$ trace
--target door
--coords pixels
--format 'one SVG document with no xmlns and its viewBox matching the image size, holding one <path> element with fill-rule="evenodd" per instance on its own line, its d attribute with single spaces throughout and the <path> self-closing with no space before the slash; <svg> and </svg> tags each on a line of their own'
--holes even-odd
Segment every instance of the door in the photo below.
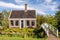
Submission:
<svg viewBox="0 0 60 40">
<path fill-rule="evenodd" d="M 21 24 L 20 28 L 23 28 L 24 26 L 24 22 L 25 21 L 21 20 Z"/>
</svg>

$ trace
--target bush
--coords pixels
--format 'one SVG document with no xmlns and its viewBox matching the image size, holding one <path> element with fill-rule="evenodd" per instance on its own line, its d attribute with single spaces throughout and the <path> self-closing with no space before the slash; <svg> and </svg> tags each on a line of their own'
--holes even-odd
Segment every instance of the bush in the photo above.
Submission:
<svg viewBox="0 0 60 40">
<path fill-rule="evenodd" d="M 60 32 L 58 32 L 59 38 L 60 36 Z"/>
<path fill-rule="evenodd" d="M 43 30 L 36 28 L 37 29 L 27 28 L 20 29 L 14 28 L 10 29 L 8 28 L 3 31 L 1 32 L 6 32 L 4 34 L 9 36 L 10 37 L 14 36 L 14 37 L 18 36 L 16 37 L 28 38 L 26 37 L 31 37 L 36 38 L 34 37 L 39 38 L 40 38 L 45 36 L 44 31 L 41 31 Z"/>
<path fill-rule="evenodd" d="M 45 33 L 43 29 L 41 28 L 37 29 L 35 29 L 34 32 L 35 33 L 33 37 L 41 38 L 45 37 Z"/>
<path fill-rule="evenodd" d="M 25 28 L 21 29 L 14 28 L 10 29 L 8 28 L 4 30 L 5 34 L 11 37 L 14 36 L 19 36 L 23 37 L 23 38 L 32 36 L 33 32 L 34 29 L 29 28 Z M 3 32 L 3 31 L 2 30 L 2 32 Z"/>
</svg>

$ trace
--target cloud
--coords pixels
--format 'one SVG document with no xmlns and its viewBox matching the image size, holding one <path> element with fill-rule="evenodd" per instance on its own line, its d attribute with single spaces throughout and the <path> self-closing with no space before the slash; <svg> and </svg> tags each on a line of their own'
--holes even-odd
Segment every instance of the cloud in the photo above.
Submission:
<svg viewBox="0 0 60 40">
<path fill-rule="evenodd" d="M 23 9 L 25 7 L 22 5 L 16 5 L 12 3 L 8 3 L 0 1 L 0 7 L 11 8 L 19 9 Z"/>
<path fill-rule="evenodd" d="M 16 5 L 12 3 L 8 3 L 0 1 L 0 7 L 9 8 L 20 9 L 24 9 L 24 5 Z M 37 8 L 31 7 L 28 6 L 28 10 L 35 10 L 38 11 L 36 12 L 42 14 L 40 15 L 44 15 L 47 14 L 42 11 L 37 9 L 37 10 L 35 9 Z"/>
<path fill-rule="evenodd" d="M 20 4 L 25 3 L 25 0 L 16 0 L 14 1 L 18 4 L 22 3 Z"/>
<path fill-rule="evenodd" d="M 44 13 L 46 12 L 40 10 L 36 10 L 38 14 L 42 15 L 46 15 L 48 13 Z"/>
<path fill-rule="evenodd" d="M 45 15 L 50 13 L 50 11 L 53 12 L 57 10 L 57 5 L 58 5 L 56 1 L 52 1 L 52 0 L 45 0 L 40 3 L 41 0 L 34 0 L 34 3 L 31 3 L 33 0 L 15 0 L 16 3 L 20 5 L 17 5 L 13 3 L 7 3 L 2 1 L 0 1 L 0 7 L 4 7 L 4 8 L 24 9 L 24 5 L 23 4 L 27 3 L 29 6 L 28 6 L 28 9 L 30 9 L 30 10 L 36 10 L 38 14 Z M 37 1 L 36 3 L 35 1 Z M 48 12 L 49 9 L 49 12 Z M 34 4 L 35 3 L 35 4 Z"/>
<path fill-rule="evenodd" d="M 48 9 L 52 11 L 56 11 L 57 6 L 57 2 L 53 2 L 52 0 L 44 0 L 44 2 L 37 4 L 41 6 L 42 4 L 43 6 L 42 7 L 46 8 L 45 9 L 45 10 Z M 28 4 L 33 5 L 29 3 L 32 3 L 30 2 L 28 3 L 29 0 L 15 0 L 16 3 L 23 4 L 27 3 Z M 38 2 L 42 0 L 36 0 Z M 39 7 L 42 9 L 44 8 Z M 36 6 L 35 4 L 34 6 Z"/>
<path fill-rule="evenodd" d="M 22 0 L 15 0 L 15 2 L 19 3 L 20 2 L 25 2 Z"/>
<path fill-rule="evenodd" d="M 29 0 L 16 0 L 14 1 L 18 4 L 24 4 L 28 3 Z"/>
<path fill-rule="evenodd" d="M 54 5 L 58 3 L 56 2 L 51 3 Z"/>
<path fill-rule="evenodd" d="M 53 1 L 51 0 L 45 0 L 45 2 L 49 3 Z"/>
<path fill-rule="evenodd" d="M 31 6 L 27 8 L 31 10 L 37 10 L 35 11 L 39 14 L 40 13 L 42 15 L 46 15 L 46 13 L 38 8 L 35 8 L 34 5 L 32 6 L 33 5 L 28 3 L 30 1 L 28 0 L 16 0 L 14 1 L 18 4 L 22 3 L 20 4 L 24 3 L 22 4 L 27 3 L 29 4 Z M 42 0 L 34 0 L 38 2 Z"/>
<path fill-rule="evenodd" d="M 32 3 L 31 3 L 32 1 L 30 3 L 29 0 L 15 0 L 16 3 L 24 4 L 26 3 L 29 4 L 31 7 L 29 7 L 29 9 L 35 9 L 37 11 L 37 13 L 41 14 L 41 15 L 45 15 L 50 13 L 45 13 L 48 12 L 47 10 L 48 10 L 50 11 L 53 12 L 57 10 L 57 2 L 52 0 L 45 0 L 43 1 L 43 0 L 33 0 L 33 1 L 36 1 L 36 3 L 32 5 Z M 36 3 L 41 2 L 42 3 L 36 4 Z M 42 2 L 41 1 L 42 1 Z M 29 2 L 29 3 L 28 2 Z M 30 4 L 31 3 L 31 4 Z M 36 4 L 36 5 L 35 4 Z M 37 6 L 36 5 L 37 5 Z M 35 7 L 35 8 L 34 8 Z"/>
<path fill-rule="evenodd" d="M 43 0 L 36 0 L 37 2 L 41 2 Z"/>
<path fill-rule="evenodd" d="M 48 4 L 45 2 L 39 5 L 41 6 L 46 10 L 55 11 L 56 11 L 56 10 L 58 6 L 57 2 L 53 1 L 55 2 L 48 3 Z"/>
<path fill-rule="evenodd" d="M 8 3 L 0 1 L 0 7 L 9 8 L 20 9 L 24 9 L 25 7 L 25 5 L 16 5 L 12 3 Z M 31 9 L 34 10 L 34 8 L 33 7 L 29 7 L 28 5 L 28 9 L 31 10 Z"/>
</svg>

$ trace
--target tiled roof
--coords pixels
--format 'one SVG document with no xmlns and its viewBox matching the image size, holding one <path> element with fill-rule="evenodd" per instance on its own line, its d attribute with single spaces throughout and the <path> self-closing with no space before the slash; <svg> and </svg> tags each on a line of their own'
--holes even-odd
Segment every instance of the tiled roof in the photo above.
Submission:
<svg viewBox="0 0 60 40">
<path fill-rule="evenodd" d="M 36 13 L 35 10 L 27 10 L 27 12 L 26 12 L 23 10 L 12 10 L 10 18 L 35 18 L 36 17 Z"/>
</svg>

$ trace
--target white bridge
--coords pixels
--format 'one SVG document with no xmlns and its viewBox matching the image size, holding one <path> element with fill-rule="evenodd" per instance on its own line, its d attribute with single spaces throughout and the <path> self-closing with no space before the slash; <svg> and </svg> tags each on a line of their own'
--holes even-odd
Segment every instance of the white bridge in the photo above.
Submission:
<svg viewBox="0 0 60 40">
<path fill-rule="evenodd" d="M 51 25 L 51 24 L 44 23 L 42 24 L 41 25 L 41 26 L 47 35 L 48 37 L 49 35 L 50 30 L 51 31 L 53 35 L 54 34 L 57 38 L 58 36 L 58 29 Z"/>
</svg>

